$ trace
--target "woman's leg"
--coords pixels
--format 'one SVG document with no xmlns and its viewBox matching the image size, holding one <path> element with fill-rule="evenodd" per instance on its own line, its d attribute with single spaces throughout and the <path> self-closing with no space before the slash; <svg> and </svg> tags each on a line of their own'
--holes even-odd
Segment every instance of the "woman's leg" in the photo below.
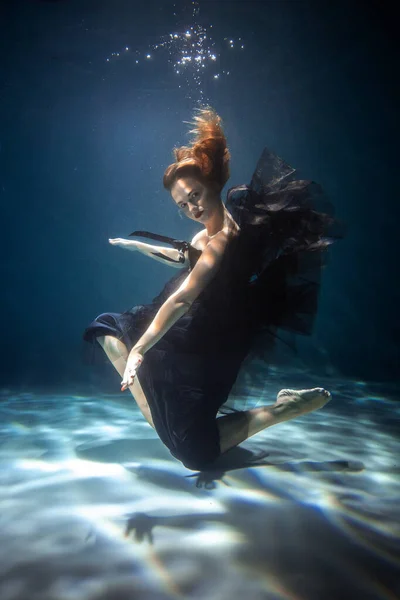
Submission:
<svg viewBox="0 0 400 600">
<path fill-rule="evenodd" d="M 128 351 L 125 345 L 121 341 L 114 337 L 110 336 L 101 336 L 97 338 L 97 340 L 104 350 L 107 356 L 121 377 L 123 377 L 128 357 Z M 151 412 L 139 380 L 137 375 L 133 384 L 129 388 L 131 393 L 143 415 L 149 424 L 154 428 Z"/>
<path fill-rule="evenodd" d="M 237 445 L 266 428 L 318 409 L 325 405 L 331 398 L 331 394 L 322 388 L 315 388 L 308 390 L 281 390 L 278 395 L 276 403 L 273 405 L 264 406 L 243 412 L 234 413 L 217 419 L 217 424 L 220 435 L 220 448 L 222 453 Z"/>
</svg>

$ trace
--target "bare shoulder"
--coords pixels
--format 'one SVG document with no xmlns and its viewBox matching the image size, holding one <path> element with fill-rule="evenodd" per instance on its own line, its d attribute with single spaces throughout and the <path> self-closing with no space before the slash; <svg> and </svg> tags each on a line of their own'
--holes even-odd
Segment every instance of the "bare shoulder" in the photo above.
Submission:
<svg viewBox="0 0 400 600">
<path fill-rule="evenodd" d="M 231 239 L 237 235 L 239 228 L 234 229 L 229 225 L 223 229 L 216 235 L 211 238 L 208 237 L 207 230 L 205 229 L 202 230 L 195 235 L 192 240 L 191 245 L 197 249 L 203 251 L 208 247 L 216 249 L 223 249 Z"/>
<path fill-rule="evenodd" d="M 229 242 L 232 238 L 234 234 L 228 228 L 224 228 L 218 233 L 208 241 L 207 246 L 213 251 L 222 254 L 225 250 L 225 249 Z"/>
<path fill-rule="evenodd" d="M 208 241 L 207 229 L 203 229 L 194 236 L 191 242 L 191 245 L 197 249 L 203 251 L 207 245 Z"/>
</svg>

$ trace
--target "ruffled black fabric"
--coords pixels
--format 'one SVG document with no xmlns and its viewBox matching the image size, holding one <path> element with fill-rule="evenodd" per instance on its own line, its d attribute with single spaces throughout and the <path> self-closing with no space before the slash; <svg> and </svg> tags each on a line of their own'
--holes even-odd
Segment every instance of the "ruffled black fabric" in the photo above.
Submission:
<svg viewBox="0 0 400 600">
<path fill-rule="evenodd" d="M 229 190 L 226 206 L 242 230 L 252 249 L 252 264 L 254 271 L 250 286 L 250 302 L 255 328 L 259 330 L 275 327 L 285 329 L 294 333 L 310 335 L 317 311 L 321 272 L 327 261 L 327 248 L 336 240 L 343 237 L 343 225 L 335 220 L 333 207 L 320 186 L 311 180 L 295 179 L 295 171 L 280 158 L 265 149 L 259 161 L 249 186 L 239 186 Z"/>
<path fill-rule="evenodd" d="M 265 149 L 258 163 L 250 184 L 234 187 L 228 191 L 226 206 L 240 227 L 239 235 L 231 239 L 226 249 L 217 275 L 195 301 L 189 312 L 180 319 L 146 355 L 139 371 L 139 378 L 149 404 L 157 432 L 173 454 L 191 468 L 203 468 L 219 455 L 219 443 L 215 417 L 218 410 L 226 402 L 244 359 L 252 352 L 267 359 L 271 356 L 271 338 L 281 329 L 297 334 L 310 334 L 317 311 L 321 271 L 326 262 L 327 247 L 343 234 L 334 218 L 332 206 L 323 193 L 321 187 L 309 180 L 295 179 L 295 171 L 277 156 Z M 169 281 L 150 305 L 136 307 L 123 314 L 103 313 L 85 331 L 84 338 L 91 342 L 101 335 L 111 335 L 121 339 L 130 350 L 150 324 L 160 306 L 180 285 L 194 266 L 201 253 L 192 247 L 189 269 L 182 270 Z"/>
</svg>

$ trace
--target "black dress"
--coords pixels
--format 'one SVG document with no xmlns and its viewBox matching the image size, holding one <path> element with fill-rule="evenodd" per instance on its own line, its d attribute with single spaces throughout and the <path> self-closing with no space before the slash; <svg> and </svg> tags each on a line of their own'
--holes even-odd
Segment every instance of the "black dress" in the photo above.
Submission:
<svg viewBox="0 0 400 600">
<path fill-rule="evenodd" d="M 226 206 L 241 229 L 228 243 L 217 274 L 191 307 L 146 354 L 138 372 L 138 376 L 150 408 L 155 428 L 160 438 L 173 454 L 189 468 L 204 469 L 220 455 L 216 416 L 219 408 L 226 402 L 243 360 L 257 343 L 262 348 L 263 333 L 281 328 L 297 333 L 309 334 L 316 314 L 320 272 L 325 261 L 326 249 L 340 234 L 332 215 L 332 208 L 317 184 L 307 180 L 295 180 L 293 169 L 265 148 L 250 184 L 233 188 L 228 191 Z M 160 294 L 148 305 L 135 307 L 126 313 L 104 313 L 97 317 L 84 333 L 84 340 L 93 341 L 98 336 L 111 335 L 123 341 L 129 351 L 148 327 L 162 304 L 182 282 L 202 253 L 190 247 L 190 267 L 182 270 L 168 282 Z"/>
</svg>

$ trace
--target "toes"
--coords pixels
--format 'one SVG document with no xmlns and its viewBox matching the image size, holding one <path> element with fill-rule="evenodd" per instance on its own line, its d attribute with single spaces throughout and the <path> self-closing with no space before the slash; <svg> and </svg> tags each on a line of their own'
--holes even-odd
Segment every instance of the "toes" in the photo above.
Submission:
<svg viewBox="0 0 400 600">
<path fill-rule="evenodd" d="M 326 397 L 330 397 L 331 396 L 330 392 L 323 388 L 315 388 L 311 391 L 317 392 L 317 393 L 322 395 Z"/>
<path fill-rule="evenodd" d="M 285 397 L 296 397 L 298 400 L 302 397 L 313 396 L 322 396 L 326 398 L 331 398 L 330 392 L 325 389 L 321 387 L 316 388 L 308 389 L 301 390 L 285 389 L 280 390 L 276 397 L 280 398 Z"/>
</svg>

